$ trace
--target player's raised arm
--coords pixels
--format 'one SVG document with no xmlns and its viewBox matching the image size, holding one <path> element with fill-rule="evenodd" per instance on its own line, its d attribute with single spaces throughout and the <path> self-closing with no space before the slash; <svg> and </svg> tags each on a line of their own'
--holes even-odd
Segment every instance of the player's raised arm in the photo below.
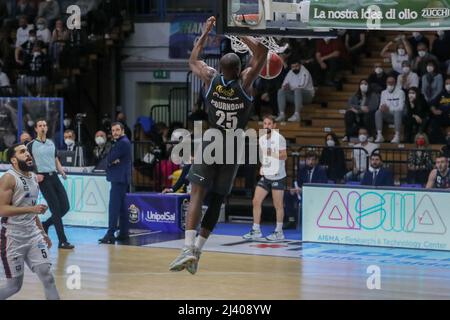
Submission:
<svg viewBox="0 0 450 320">
<path fill-rule="evenodd" d="M 268 48 L 258 41 L 251 37 L 245 36 L 241 36 L 241 41 L 248 46 L 250 50 L 253 54 L 250 60 L 249 65 L 242 73 L 243 89 L 248 93 L 250 92 L 253 82 L 256 80 L 265 64 L 267 59 Z"/>
<path fill-rule="evenodd" d="M 203 50 L 206 41 L 210 32 L 214 26 L 216 21 L 215 17 L 213 16 L 206 21 L 206 25 L 204 30 L 202 34 L 198 40 L 195 44 L 190 57 L 189 61 L 189 65 L 193 73 L 197 76 L 203 81 L 206 86 L 209 86 L 210 83 L 217 71 L 213 68 L 209 66 L 203 61 L 199 60 L 199 56 Z"/>
<path fill-rule="evenodd" d="M 45 206 L 39 205 L 32 207 L 17 207 L 12 205 L 12 198 L 14 191 L 15 185 L 15 181 L 14 177 L 9 174 L 4 174 L 0 179 L 0 217 L 10 217 L 15 216 L 32 213 L 44 213 L 46 209 L 44 210 Z"/>
</svg>

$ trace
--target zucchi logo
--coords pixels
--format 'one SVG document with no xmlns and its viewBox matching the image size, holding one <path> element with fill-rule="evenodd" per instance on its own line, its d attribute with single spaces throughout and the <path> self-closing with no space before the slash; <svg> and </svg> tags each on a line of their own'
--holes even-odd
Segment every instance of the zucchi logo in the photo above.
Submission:
<svg viewBox="0 0 450 320">
<path fill-rule="evenodd" d="M 176 217 L 175 213 L 170 213 L 172 212 L 167 211 L 161 214 L 157 212 L 151 211 L 147 211 L 145 218 L 146 221 L 151 222 L 158 222 L 171 223 L 175 223 L 176 219 Z"/>
<path fill-rule="evenodd" d="M 446 18 L 450 16 L 450 8 L 424 8 L 426 9 L 422 9 L 422 17 L 425 18 Z"/>
</svg>

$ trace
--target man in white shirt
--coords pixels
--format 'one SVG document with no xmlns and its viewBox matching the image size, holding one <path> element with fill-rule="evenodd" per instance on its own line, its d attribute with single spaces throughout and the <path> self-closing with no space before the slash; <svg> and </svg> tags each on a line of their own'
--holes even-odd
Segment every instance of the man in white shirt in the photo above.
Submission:
<svg viewBox="0 0 450 320">
<path fill-rule="evenodd" d="M 311 103 L 315 93 L 312 78 L 310 73 L 300 62 L 295 62 L 291 64 L 291 69 L 286 76 L 281 87 L 278 92 L 278 97 L 279 115 L 276 119 L 276 121 L 284 121 L 286 116 L 285 117 L 286 103 L 289 102 L 294 103 L 295 109 L 294 115 L 287 120 L 295 123 L 300 121 L 300 112 L 304 104 L 308 104 Z"/>
<path fill-rule="evenodd" d="M 36 25 L 37 27 L 37 40 L 42 41 L 47 45 L 50 43 L 52 36 L 50 31 L 47 26 L 47 21 L 43 18 L 38 18 Z"/>
<path fill-rule="evenodd" d="M 373 152 L 375 150 L 379 148 L 379 145 L 368 141 L 369 134 L 366 128 L 361 127 L 358 132 L 359 138 L 360 143 L 353 146 L 355 148 L 353 151 L 353 170 L 348 172 L 345 177 L 345 181 L 361 181 L 367 169 L 367 165 L 368 159 Z M 360 149 L 363 148 L 367 153 Z"/>
<path fill-rule="evenodd" d="M 416 72 L 411 71 L 411 65 L 409 61 L 403 61 L 402 64 L 402 72 L 397 78 L 397 86 L 402 89 L 404 90 L 408 90 L 412 87 L 419 87 L 419 77 Z"/>
<path fill-rule="evenodd" d="M 16 36 L 16 42 L 15 47 L 21 47 L 29 38 L 29 31 L 35 28 L 34 27 L 33 25 L 29 25 L 26 17 L 22 16 L 19 20 L 19 28 L 17 29 Z"/>
<path fill-rule="evenodd" d="M 396 86 L 396 78 L 390 75 L 387 79 L 387 89 L 382 92 L 380 102 L 380 106 L 378 110 L 375 114 L 375 118 L 377 133 L 376 143 L 380 143 L 384 142 L 384 138 L 382 134 L 383 126 L 383 122 L 394 123 L 395 129 L 395 134 L 390 143 L 400 143 L 400 133 L 402 124 L 402 120 L 403 112 L 405 104 L 405 93 L 400 87 Z"/>
<path fill-rule="evenodd" d="M 271 191 L 274 206 L 276 210 L 276 228 L 274 232 L 265 239 L 269 241 L 280 241 L 284 240 L 283 226 L 284 214 L 284 191 L 286 187 L 286 176 L 285 161 L 287 157 L 286 139 L 276 130 L 276 120 L 271 116 L 265 116 L 263 119 L 263 127 L 268 133 L 259 138 L 259 145 L 261 153 L 262 166 L 260 172 L 261 178 L 257 185 L 253 200 L 253 226 L 251 231 L 242 237 L 247 240 L 262 240 L 263 236 L 260 227 L 262 207 L 262 202 Z"/>
</svg>

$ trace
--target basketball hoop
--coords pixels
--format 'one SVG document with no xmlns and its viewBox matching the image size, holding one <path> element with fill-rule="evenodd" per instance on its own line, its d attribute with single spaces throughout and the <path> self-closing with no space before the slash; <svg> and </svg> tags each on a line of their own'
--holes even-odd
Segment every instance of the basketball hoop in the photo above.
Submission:
<svg viewBox="0 0 450 320">
<path fill-rule="evenodd" d="M 270 36 L 261 36 L 257 37 L 253 37 L 269 49 L 269 51 L 276 53 L 283 53 L 284 51 L 287 47 L 287 45 L 286 45 L 282 47 L 279 46 L 274 38 Z M 250 51 L 247 45 L 240 40 L 237 36 L 231 35 L 224 35 L 231 40 L 231 46 L 233 50 L 234 51 L 238 53 L 246 53 Z"/>
</svg>

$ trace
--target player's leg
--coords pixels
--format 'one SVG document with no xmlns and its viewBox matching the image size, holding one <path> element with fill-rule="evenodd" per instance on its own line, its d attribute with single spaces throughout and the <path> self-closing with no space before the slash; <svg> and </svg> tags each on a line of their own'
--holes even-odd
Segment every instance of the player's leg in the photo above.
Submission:
<svg viewBox="0 0 450 320">
<path fill-rule="evenodd" d="M 201 218 L 202 207 L 203 201 L 207 191 L 208 186 L 213 181 L 214 177 L 215 166 L 208 166 L 204 164 L 193 164 L 189 172 L 188 177 L 192 187 L 191 193 L 191 197 L 186 219 L 185 240 L 185 244 L 180 254 L 170 265 L 170 271 L 182 271 L 186 266 L 189 263 L 197 259 L 194 254 L 195 239 L 197 232 L 197 228 Z"/>
<path fill-rule="evenodd" d="M 45 295 L 47 300 L 58 300 L 60 299 L 58 291 L 56 287 L 56 285 L 54 277 L 51 271 L 51 264 L 47 263 L 48 264 L 42 264 L 34 267 L 34 271 L 37 275 L 44 287 Z"/>
<path fill-rule="evenodd" d="M 273 189 L 272 192 L 273 203 L 276 210 L 276 227 L 274 233 L 273 233 L 267 237 L 267 240 L 273 241 L 277 241 L 284 240 L 284 236 L 282 226 L 283 228 L 284 214 L 284 190 Z"/>
<path fill-rule="evenodd" d="M 25 246 L 11 239 L 6 238 L 4 228 L 0 235 L 0 253 L 1 261 L 0 266 L 2 270 L 0 272 L 0 278 L 6 278 L 6 281 L 0 281 L 0 300 L 4 300 L 19 292 L 23 284 L 24 264 L 24 260 L 22 252 L 27 249 Z"/>
<path fill-rule="evenodd" d="M 38 235 L 30 242 L 30 246 L 28 251 L 25 257 L 25 261 L 30 269 L 37 275 L 44 287 L 45 296 L 47 300 L 60 300 L 53 275 L 51 271 L 51 264 L 49 256 L 49 251 L 46 243 L 42 236 L 43 235 Z"/>
<path fill-rule="evenodd" d="M 253 214 L 253 223 L 251 231 L 243 236 L 244 239 L 251 240 L 259 240 L 263 238 L 263 236 L 260 228 L 262 209 L 262 204 L 267 195 L 269 194 L 270 186 L 267 185 L 267 180 L 263 177 L 258 183 L 252 200 Z"/>
</svg>

